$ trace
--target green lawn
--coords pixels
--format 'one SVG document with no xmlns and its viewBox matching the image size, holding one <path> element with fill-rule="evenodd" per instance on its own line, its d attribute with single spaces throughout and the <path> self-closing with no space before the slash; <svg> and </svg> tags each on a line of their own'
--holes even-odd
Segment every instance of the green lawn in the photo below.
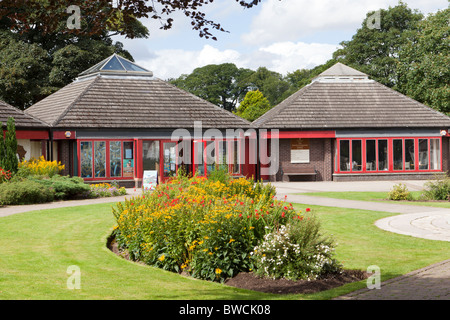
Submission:
<svg viewBox="0 0 450 320">
<path fill-rule="evenodd" d="M 384 202 L 388 201 L 395 204 L 403 204 L 423 206 L 427 206 L 445 208 L 450 208 L 450 201 L 422 201 L 418 200 L 422 192 L 418 191 L 410 191 L 413 197 L 413 201 L 398 201 L 388 200 L 388 192 L 323 192 L 301 193 L 297 193 L 300 195 L 304 195 L 325 197 L 332 198 L 350 200 L 372 201 L 379 202 Z"/>
<path fill-rule="evenodd" d="M 111 204 L 94 205 L 38 211 L 8 216 L 0 219 L 0 299 L 182 299 L 328 299 L 364 287 L 365 281 L 317 294 L 280 296 L 260 293 L 232 288 L 221 284 L 192 279 L 147 266 L 127 261 L 118 257 L 107 249 L 105 244 L 114 224 L 114 219 L 111 213 Z M 318 214 L 327 233 L 333 234 L 338 243 L 337 256 L 346 268 L 365 270 L 369 265 L 378 265 L 381 269 L 383 279 L 394 277 L 448 258 L 450 251 L 450 243 L 420 239 L 390 233 L 379 229 L 373 225 L 373 221 L 393 214 L 377 212 L 314 206 L 309 206 Z M 77 265 L 81 271 L 81 290 L 69 290 L 66 285 L 69 276 L 66 272 L 70 265 Z M 304 209 L 307 205 L 296 205 L 300 209 Z"/>
</svg>

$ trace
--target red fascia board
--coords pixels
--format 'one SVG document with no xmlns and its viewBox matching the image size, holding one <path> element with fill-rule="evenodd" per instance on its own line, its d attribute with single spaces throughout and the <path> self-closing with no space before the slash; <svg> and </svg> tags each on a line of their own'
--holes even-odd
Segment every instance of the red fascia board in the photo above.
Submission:
<svg viewBox="0 0 450 320">
<path fill-rule="evenodd" d="M 74 131 L 54 131 L 53 134 L 53 139 L 56 140 L 65 140 L 76 139 L 76 132 Z M 70 133 L 70 136 L 68 137 L 67 138 L 66 133 Z"/>
<path fill-rule="evenodd" d="M 334 138 L 336 137 L 336 133 L 333 129 L 329 131 L 279 131 L 278 134 L 278 138 L 280 139 L 297 138 Z M 276 137 L 276 133 L 272 132 L 274 131 L 270 131 L 265 133 L 264 132 L 262 133 L 261 138 L 272 138 L 272 136 Z"/>
<path fill-rule="evenodd" d="M 18 139 L 22 139 L 41 140 L 48 140 L 49 138 L 49 132 L 47 131 L 39 130 L 41 131 L 25 130 L 17 130 L 16 133 L 16 138 Z"/>
</svg>

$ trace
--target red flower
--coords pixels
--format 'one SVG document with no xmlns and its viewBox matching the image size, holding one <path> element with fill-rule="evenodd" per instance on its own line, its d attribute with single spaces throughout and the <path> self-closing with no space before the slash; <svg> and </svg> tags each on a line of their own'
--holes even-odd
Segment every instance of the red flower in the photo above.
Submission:
<svg viewBox="0 0 450 320">
<path fill-rule="evenodd" d="M 281 215 L 283 219 L 285 216 L 285 212 L 284 213 L 283 211 Z"/>
<path fill-rule="evenodd" d="M 306 212 L 310 212 L 312 210 L 310 208 L 306 208 Z"/>
</svg>

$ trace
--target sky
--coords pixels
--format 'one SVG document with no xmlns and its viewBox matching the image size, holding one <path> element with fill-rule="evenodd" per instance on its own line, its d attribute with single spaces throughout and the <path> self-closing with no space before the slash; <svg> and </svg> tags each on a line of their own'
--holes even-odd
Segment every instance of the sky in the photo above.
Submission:
<svg viewBox="0 0 450 320">
<path fill-rule="evenodd" d="M 250 9 L 244 9 L 234 0 L 216 0 L 203 8 L 206 18 L 219 23 L 227 32 L 214 30 L 213 34 L 217 37 L 217 41 L 198 37 L 198 31 L 192 30 L 189 19 L 180 13 L 173 14 L 174 24 L 171 30 L 160 30 L 160 22 L 152 19 L 140 20 L 150 30 L 150 36 L 146 39 L 127 39 L 119 35 L 112 39 L 124 43 L 124 48 L 131 53 L 136 63 L 153 72 L 155 77 L 165 80 L 178 77 L 183 74 L 189 74 L 196 68 L 211 64 L 234 63 L 237 67 L 255 70 L 261 66 L 284 75 L 299 69 L 310 69 L 329 60 L 342 41 L 350 40 L 362 23 L 368 12 L 394 7 L 398 4 L 397 0 L 264 0 L 257 6 Z M 448 0 L 402 0 L 412 9 L 417 9 L 425 15 L 447 8 L 449 4 Z"/>
</svg>

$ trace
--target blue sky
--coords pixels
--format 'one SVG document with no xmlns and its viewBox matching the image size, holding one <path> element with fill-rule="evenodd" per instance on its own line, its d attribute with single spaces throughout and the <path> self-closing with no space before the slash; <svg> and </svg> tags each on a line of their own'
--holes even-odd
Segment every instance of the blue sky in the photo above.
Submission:
<svg viewBox="0 0 450 320">
<path fill-rule="evenodd" d="M 205 6 L 204 11 L 209 19 L 219 22 L 228 33 L 214 31 L 217 41 L 200 38 L 197 31 L 192 30 L 189 19 L 180 13 L 174 15 L 174 27 L 168 31 L 159 30 L 159 22 L 151 19 L 141 21 L 150 29 L 150 37 L 146 39 L 126 39 L 122 37 L 113 38 L 123 43 L 125 47 L 133 56 L 136 62 L 144 67 L 153 71 L 155 76 L 162 79 L 175 78 L 183 74 L 189 74 L 196 68 L 211 64 L 231 62 L 238 66 L 255 70 L 261 65 L 284 75 L 302 68 L 312 68 L 327 61 L 338 47 L 341 41 L 350 40 L 360 26 L 367 13 L 381 8 L 386 9 L 397 4 L 398 0 L 266 0 L 251 9 L 244 9 L 237 4 L 235 0 L 216 0 L 211 4 Z M 408 7 L 426 14 L 448 7 L 448 0 L 404 0 Z"/>
</svg>

